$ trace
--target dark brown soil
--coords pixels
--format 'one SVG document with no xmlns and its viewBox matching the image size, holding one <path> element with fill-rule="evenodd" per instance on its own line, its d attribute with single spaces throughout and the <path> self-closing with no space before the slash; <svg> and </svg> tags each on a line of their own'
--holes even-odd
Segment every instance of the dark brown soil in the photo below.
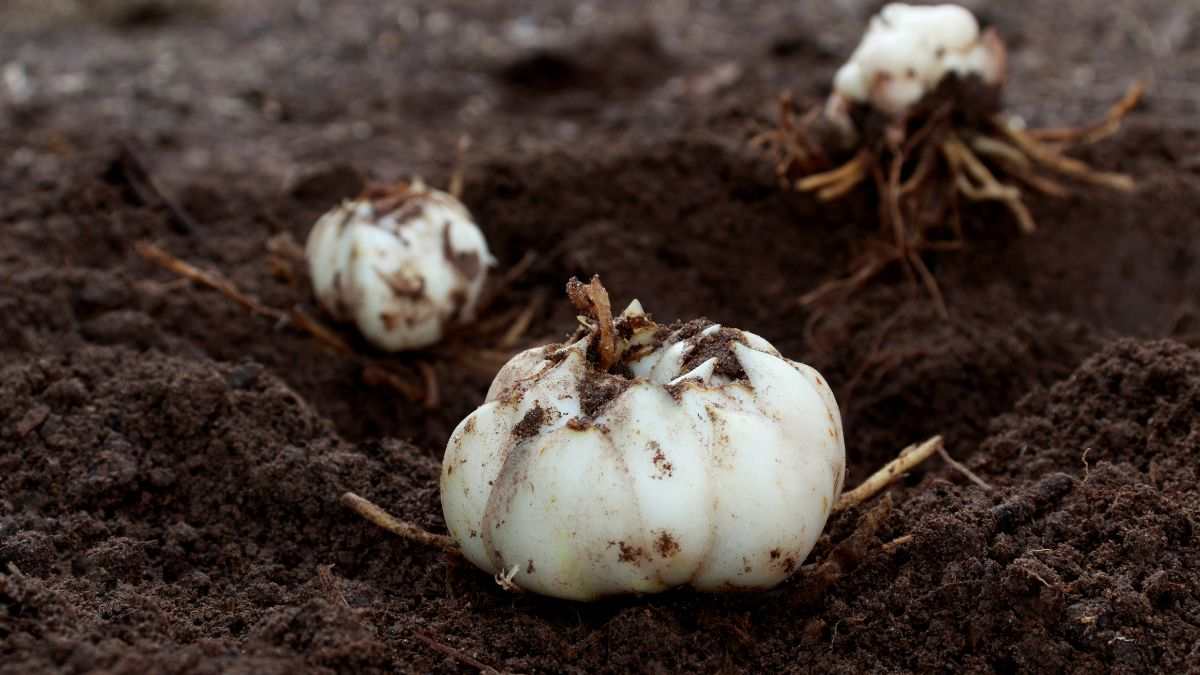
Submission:
<svg viewBox="0 0 1200 675">
<path fill-rule="evenodd" d="M 949 320 L 896 273 L 817 317 L 794 300 L 844 267 L 874 226 L 875 206 L 863 198 L 828 206 L 776 190 L 770 164 L 746 148 L 784 87 L 813 102 L 878 3 L 504 2 L 162 2 L 156 10 L 79 12 L 77 3 L 19 0 L 0 6 L 0 563 L 0 672 L 472 672 L 481 666 L 516 672 L 1195 672 L 1200 664 L 1200 353 L 1191 347 L 1200 337 L 1200 96 L 1200 7 L 1171 0 L 972 3 L 1010 42 L 1009 106 L 1036 124 L 1091 120 L 1137 76 L 1151 80 L 1148 99 L 1118 138 L 1087 150 L 1086 160 L 1140 178 L 1133 196 L 1084 191 L 1067 200 L 1031 199 L 1041 231 L 1023 238 L 1000 207 L 969 212 L 970 250 L 928 258 L 948 297 Z M 301 278 L 271 264 L 266 242 L 281 233 L 302 241 L 315 217 L 371 180 L 448 181 L 460 133 L 472 135 L 465 197 L 505 267 L 535 250 L 535 264 L 490 310 L 494 317 L 551 297 L 517 348 L 558 340 L 577 325 L 561 290 L 568 277 L 601 274 L 617 309 L 636 296 L 661 323 L 703 317 L 762 335 L 833 382 L 844 416 L 852 485 L 909 443 L 943 432 L 949 451 L 992 487 L 986 491 L 938 460 L 909 476 L 884 499 L 833 518 L 817 550 L 789 583 L 762 595 L 704 596 L 688 592 L 583 605 L 505 593 L 487 575 L 381 533 L 338 505 L 338 494 L 352 489 L 432 531 L 443 531 L 437 491 L 438 462 L 451 429 L 483 399 L 491 373 L 445 357 L 434 360 L 442 401 L 433 411 L 363 377 L 362 362 L 333 354 L 301 332 L 247 314 L 215 293 L 177 280 L 138 257 L 132 243 L 146 238 L 193 263 L 220 270 L 268 306 L 316 308 Z M 166 201 L 128 168 L 131 150 Z"/>
</svg>

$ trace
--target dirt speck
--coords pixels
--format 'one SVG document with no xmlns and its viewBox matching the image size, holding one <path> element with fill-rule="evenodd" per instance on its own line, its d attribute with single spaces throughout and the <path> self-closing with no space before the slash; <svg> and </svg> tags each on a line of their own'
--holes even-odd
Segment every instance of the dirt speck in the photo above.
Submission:
<svg viewBox="0 0 1200 675">
<path fill-rule="evenodd" d="M 680 544 L 670 532 L 663 530 L 656 536 L 654 545 L 656 550 L 660 557 L 667 558 L 672 557 L 680 551 Z"/>
</svg>

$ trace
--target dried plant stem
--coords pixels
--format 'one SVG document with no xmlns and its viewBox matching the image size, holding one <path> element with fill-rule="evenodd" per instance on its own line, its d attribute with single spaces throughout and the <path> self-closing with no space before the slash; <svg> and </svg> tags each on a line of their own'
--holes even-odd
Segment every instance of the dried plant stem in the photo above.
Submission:
<svg viewBox="0 0 1200 675">
<path fill-rule="evenodd" d="M 1023 203 L 1020 190 L 1013 186 L 1002 184 L 970 148 L 963 143 L 956 135 L 950 135 L 942 144 L 942 150 L 956 177 L 954 182 L 960 193 L 969 199 L 978 201 L 995 200 L 1004 203 L 1016 218 L 1022 231 L 1029 234 L 1037 229 L 1030 213 Z"/>
<path fill-rule="evenodd" d="M 461 199 L 464 190 L 467 154 L 471 144 L 471 140 L 469 136 L 464 134 L 459 138 L 456 148 L 456 158 L 455 167 L 450 179 L 447 192 L 456 199 Z"/>
<path fill-rule="evenodd" d="M 253 314 L 268 317 L 281 324 L 289 324 L 305 332 L 334 351 L 360 362 L 364 367 L 363 376 L 368 384 L 385 384 L 414 401 L 424 401 L 427 407 L 436 406 L 438 402 L 437 382 L 432 369 L 428 369 L 428 364 L 416 364 L 424 380 L 424 387 L 412 385 L 403 378 L 385 367 L 359 356 L 349 344 L 335 333 L 299 308 L 295 307 L 288 311 L 267 306 L 238 289 L 236 285 L 217 273 L 202 269 L 175 257 L 160 247 L 145 241 L 135 242 L 135 250 L 145 259 L 183 278 L 215 290 Z"/>
<path fill-rule="evenodd" d="M 516 317 L 499 341 L 498 346 L 503 349 L 510 349 L 517 343 L 526 332 L 536 314 L 541 310 L 546 298 L 544 293 L 540 291 L 535 293 L 530 301 Z"/>
<path fill-rule="evenodd" d="M 964 465 L 950 456 L 943 446 L 938 448 L 938 454 L 943 460 L 953 468 L 965 476 L 969 480 L 986 491 L 990 491 L 992 486 Z"/>
<path fill-rule="evenodd" d="M 1109 188 L 1117 191 L 1130 192 L 1136 187 L 1132 178 L 1123 174 L 1100 171 L 1092 168 L 1084 162 L 1061 154 L 1056 150 L 1037 140 L 1028 133 L 1001 121 L 997 126 L 1016 146 L 1034 161 L 1054 171 L 1081 181 Z"/>
<path fill-rule="evenodd" d="M 376 364 L 366 363 L 363 368 L 361 376 L 364 383 L 369 386 L 386 386 L 402 394 L 411 400 L 425 402 L 428 398 L 426 392 L 419 386 L 389 369 Z"/>
<path fill-rule="evenodd" d="M 145 259 L 169 271 L 215 290 L 251 312 L 283 322 L 288 320 L 288 314 L 284 311 L 266 306 L 255 299 L 242 293 L 233 283 L 217 273 L 203 270 L 177 258 L 158 246 L 145 241 L 139 241 L 134 244 L 135 251 Z"/>
<path fill-rule="evenodd" d="M 939 434 L 920 444 L 915 444 L 906 448 L 893 460 L 869 477 L 854 489 L 843 494 L 833 507 L 833 512 L 840 512 L 860 504 L 872 498 L 904 474 L 919 465 L 943 447 L 943 439 Z"/>
<path fill-rule="evenodd" d="M 871 158 L 869 150 L 863 149 L 850 160 L 841 166 L 826 172 L 810 175 L 797 180 L 794 189 L 804 192 L 818 191 L 818 198 L 824 201 L 829 201 L 845 194 L 861 182 L 866 177 Z"/>
<path fill-rule="evenodd" d="M 417 368 L 421 375 L 424 385 L 424 395 L 422 403 L 425 408 L 430 410 L 439 408 L 440 402 L 440 391 L 437 374 L 433 366 L 428 361 L 416 361 Z"/>
<path fill-rule="evenodd" d="M 574 277 L 568 282 L 567 289 L 568 296 L 578 310 L 596 322 L 593 341 L 598 359 L 598 366 L 601 371 L 608 371 L 618 358 L 615 327 L 612 314 L 610 299 L 598 276 L 594 276 L 587 286 Z"/>
<path fill-rule="evenodd" d="M 156 179 L 132 144 L 123 140 L 120 144 L 120 154 L 116 161 L 122 170 L 123 178 L 143 202 L 150 203 L 156 200 L 166 207 L 171 216 L 171 221 L 176 231 L 182 234 L 192 234 L 198 230 L 197 224 L 184 208 L 161 187 Z"/>
<path fill-rule="evenodd" d="M 824 283 L 800 297 L 799 302 L 802 306 L 810 306 L 818 304 L 824 300 L 844 292 L 852 291 L 862 287 L 883 269 L 891 260 L 878 257 L 865 264 L 860 265 L 854 273 L 848 278 L 831 280 Z"/>
<path fill-rule="evenodd" d="M 1081 145 L 1091 144 L 1109 137 L 1118 131 L 1123 120 L 1139 103 L 1145 91 L 1143 83 L 1139 81 L 1132 84 L 1121 99 L 1111 107 L 1104 119 L 1090 125 L 1074 128 L 1051 128 L 1032 130 L 1026 133 L 1032 138 L 1041 142 Z"/>
<path fill-rule="evenodd" d="M 432 637 L 420 631 L 414 631 L 411 635 L 435 651 L 478 671 L 487 675 L 499 675 L 499 671 L 492 667 L 459 650 L 438 641 Z"/>
<path fill-rule="evenodd" d="M 407 541 L 437 548 L 451 555 L 461 555 L 461 548 L 448 536 L 431 533 L 414 524 L 399 520 L 372 502 L 352 492 L 345 492 L 340 499 L 341 503 L 375 525 L 394 534 Z"/>
<path fill-rule="evenodd" d="M 512 285 L 526 274 L 537 260 L 539 256 L 533 251 L 527 251 L 518 262 L 514 265 L 489 289 L 485 290 L 476 307 L 476 316 L 485 316 L 495 303 L 508 292 Z"/>
<path fill-rule="evenodd" d="M 354 350 L 345 341 L 305 312 L 298 306 L 292 308 L 290 316 L 292 323 L 296 326 L 307 332 L 319 341 L 325 344 L 341 354 L 350 355 L 354 354 Z"/>
</svg>

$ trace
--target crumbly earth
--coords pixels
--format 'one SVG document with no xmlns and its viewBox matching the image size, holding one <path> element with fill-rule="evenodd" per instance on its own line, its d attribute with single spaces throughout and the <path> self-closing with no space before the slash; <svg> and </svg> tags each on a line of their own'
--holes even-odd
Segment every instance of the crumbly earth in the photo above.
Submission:
<svg viewBox="0 0 1200 675">
<path fill-rule="evenodd" d="M 827 206 L 776 189 L 770 165 L 745 143 L 771 120 L 774 95 L 786 88 L 813 103 L 879 3 L 528 2 L 420 0 L 413 3 L 15 0 L 0 9 L 0 674 L 101 671 L 118 673 L 511 672 L 1186 672 L 1200 662 L 1200 312 L 1200 132 L 1198 6 L 1169 0 L 970 3 L 1011 45 L 1008 106 L 1035 125 L 1092 120 L 1136 77 L 1150 82 L 1148 99 L 1118 138 L 1086 150 L 1085 160 L 1139 177 L 1133 196 L 1084 190 L 1068 200 L 1029 199 L 1042 230 L 1022 238 L 1001 207 L 966 212 L 970 248 L 928 258 L 947 295 L 948 321 L 898 272 L 818 315 L 797 305 L 796 297 L 839 272 L 876 225 L 876 206 L 865 196 Z M 444 531 L 437 494 L 438 460 L 452 428 L 483 399 L 491 374 L 468 350 L 510 351 L 559 339 L 577 324 L 560 290 L 568 277 L 601 274 L 617 308 L 637 296 L 660 322 L 706 317 L 765 336 L 787 356 L 815 365 L 833 385 L 843 410 L 852 486 L 906 444 L 943 432 L 950 452 L 991 487 L 987 491 L 936 458 L 877 501 L 830 519 L 826 537 L 792 580 L 767 594 L 702 596 L 686 591 L 582 605 L 508 593 L 476 570 L 378 532 L 336 503 L 350 489 L 433 531 Z M 456 354 L 388 360 L 415 373 L 414 358 L 430 360 L 440 385 L 440 405 L 427 410 L 295 329 L 256 316 L 141 259 L 132 245 L 142 239 L 227 276 L 270 307 L 315 306 L 294 265 L 267 251 L 277 234 L 301 241 L 317 215 L 371 181 L 422 177 L 446 185 L 460 134 L 470 134 L 465 197 L 505 267 L 534 250 L 537 260 L 488 310 L 498 318 L 545 299 L 521 340 L 502 350 L 496 330 L 464 341 Z M 131 175 L 120 149 L 130 148 L 184 218 Z"/>
</svg>

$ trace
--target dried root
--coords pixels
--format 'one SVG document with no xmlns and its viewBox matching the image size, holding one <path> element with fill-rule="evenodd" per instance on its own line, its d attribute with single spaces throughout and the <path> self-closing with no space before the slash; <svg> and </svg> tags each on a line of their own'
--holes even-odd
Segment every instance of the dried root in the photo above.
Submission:
<svg viewBox="0 0 1200 675">
<path fill-rule="evenodd" d="M 461 551 L 456 543 L 448 536 L 431 533 L 417 525 L 399 520 L 372 502 L 352 492 L 345 492 L 339 500 L 344 506 L 352 510 L 373 524 L 407 541 L 436 548 L 455 556 L 461 555 Z"/>
<path fill-rule="evenodd" d="M 431 410 L 441 405 L 439 380 L 434 362 L 449 360 L 489 378 L 510 358 L 544 302 L 544 295 L 534 294 L 528 304 L 497 314 L 494 319 L 449 331 L 442 345 L 430 352 L 416 357 L 375 357 L 360 353 L 347 339 L 306 312 L 298 305 L 286 310 L 269 306 L 242 291 L 230 280 L 218 272 L 201 268 L 177 257 L 154 243 L 139 241 L 133 248 L 144 259 L 178 276 L 183 283 L 190 281 L 216 291 L 252 314 L 272 319 L 277 327 L 291 327 L 308 334 L 331 351 L 359 363 L 364 383 L 370 386 L 386 386 Z M 267 243 L 268 263 L 303 261 L 303 252 L 294 242 L 275 237 Z M 485 300 L 487 308 L 493 307 L 500 296 L 531 267 L 537 256 L 529 254 L 500 281 Z"/>
<path fill-rule="evenodd" d="M 914 444 L 902 450 L 896 458 L 874 473 L 853 490 L 843 493 L 833 507 L 833 512 L 840 512 L 860 504 L 872 498 L 906 473 L 943 449 L 944 444 L 941 436 L 935 436 L 920 444 Z"/>
<path fill-rule="evenodd" d="M 822 202 L 834 201 L 871 182 L 879 196 L 882 237 L 854 260 L 848 276 L 831 281 L 802 296 L 801 304 L 814 305 L 858 290 L 894 263 L 900 263 L 910 280 L 923 286 L 945 315 L 945 306 L 938 284 L 921 257 L 923 252 L 960 248 L 964 242 L 957 216 L 961 202 L 996 202 L 1006 207 L 1024 234 L 1038 227 L 1025 202 L 1026 189 L 1061 199 L 1072 192 L 1060 179 L 1126 192 L 1134 190 L 1134 181 L 1127 175 L 1101 171 L 1066 155 L 1065 151 L 1112 136 L 1143 95 L 1141 84 L 1135 84 L 1101 121 L 1079 128 L 1024 130 L 1000 113 L 984 115 L 968 124 L 952 100 L 937 106 L 918 106 L 911 118 L 889 124 L 874 142 L 840 135 L 816 109 L 798 119 L 790 95 L 780 102 L 778 128 L 755 137 L 753 143 L 775 155 L 777 176 L 786 188 L 815 195 Z M 832 162 L 830 156 L 849 157 L 839 165 Z"/>
</svg>

